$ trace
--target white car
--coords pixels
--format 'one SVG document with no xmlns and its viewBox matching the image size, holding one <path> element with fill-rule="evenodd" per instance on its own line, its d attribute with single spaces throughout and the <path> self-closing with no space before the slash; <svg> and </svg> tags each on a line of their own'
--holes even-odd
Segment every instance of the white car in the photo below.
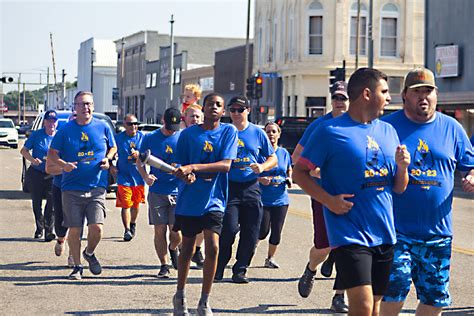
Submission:
<svg viewBox="0 0 474 316">
<path fill-rule="evenodd" d="M 18 132 L 12 120 L 10 119 L 0 118 L 0 145 L 8 146 L 12 148 L 18 148 L 18 138 L 19 140 Z"/>
<path fill-rule="evenodd" d="M 138 130 L 140 130 L 143 134 L 147 134 L 153 131 L 162 127 L 164 125 L 160 124 L 151 124 L 143 123 L 138 126 Z"/>
</svg>

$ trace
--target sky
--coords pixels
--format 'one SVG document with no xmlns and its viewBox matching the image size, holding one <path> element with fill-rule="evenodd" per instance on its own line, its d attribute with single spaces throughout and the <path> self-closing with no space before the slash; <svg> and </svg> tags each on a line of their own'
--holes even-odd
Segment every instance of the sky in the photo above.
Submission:
<svg viewBox="0 0 474 316">
<path fill-rule="evenodd" d="M 56 66 L 57 80 L 60 81 L 60 73 L 63 68 L 67 72 L 66 81 L 75 81 L 77 74 L 77 55 L 81 42 L 91 38 L 115 40 L 142 30 L 154 30 L 168 35 L 170 31 L 170 16 L 174 14 L 174 36 L 199 36 L 245 38 L 246 32 L 247 0 L 170 0 L 143 0 L 139 1 L 127 0 L 100 0 L 96 1 L 76 0 L 45 1 L 39 0 L 0 0 L 0 72 L 5 76 L 18 77 L 17 73 L 22 72 L 22 82 L 40 82 L 40 72 L 44 73 L 41 79 L 45 82 L 47 66 L 52 71 L 52 61 L 50 41 L 50 33 L 52 33 Z M 3 84 L 4 93 L 18 88 L 16 85 Z M 26 86 L 30 91 L 41 86 Z M 253 38 L 253 24 L 251 22 L 250 37 Z M 251 11 L 254 9 L 252 0 Z"/>
</svg>

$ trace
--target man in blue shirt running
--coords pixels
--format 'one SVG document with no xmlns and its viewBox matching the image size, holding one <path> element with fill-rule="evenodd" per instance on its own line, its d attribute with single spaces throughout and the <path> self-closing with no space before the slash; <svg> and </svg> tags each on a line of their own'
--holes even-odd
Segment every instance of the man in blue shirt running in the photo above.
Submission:
<svg viewBox="0 0 474 316">
<path fill-rule="evenodd" d="M 436 111 L 438 93 L 433 73 L 429 69 L 418 68 L 411 71 L 406 75 L 402 97 L 404 104 L 403 109 L 383 119 L 394 126 L 397 132 L 400 140 L 408 149 L 412 156 L 411 163 L 408 168 L 410 180 L 406 191 L 402 194 L 394 194 L 394 214 L 397 239 L 391 271 L 389 288 L 385 294 L 381 309 L 383 315 L 398 315 L 409 292 L 412 280 L 415 286 L 419 302 L 416 315 L 440 315 L 443 307 L 448 306 L 451 302 L 449 290 L 449 276 L 452 240 L 452 204 L 454 184 L 454 173 L 456 169 L 469 172 L 464 181 L 464 189 L 474 188 L 474 169 L 474 153 L 467 135 L 463 128 L 455 119 Z"/>
<path fill-rule="evenodd" d="M 239 132 L 237 158 L 233 160 L 229 176 L 229 198 L 225 214 L 223 229 L 220 241 L 220 248 L 218 264 L 215 279 L 220 281 L 223 277 L 224 270 L 232 255 L 232 247 L 236 235 L 240 230 L 240 238 L 235 263 L 232 269 L 232 282 L 237 283 L 248 283 L 249 281 L 246 275 L 247 269 L 250 264 L 255 251 L 263 213 L 263 208 L 261 200 L 261 190 L 257 179 L 262 172 L 270 170 L 277 165 L 277 159 L 272 146 L 267 136 L 263 130 L 247 120 L 250 110 L 249 101 L 243 96 L 232 97 L 229 103 L 232 122 Z"/>
<path fill-rule="evenodd" d="M 376 69 L 360 68 L 349 77 L 348 92 L 350 104 L 348 112 L 338 117 L 320 124 L 311 137 L 311 146 L 306 146 L 294 169 L 294 179 L 307 194 L 324 205 L 324 215 L 330 246 L 334 248 L 337 271 L 337 283 L 342 289 L 346 289 L 349 301 L 349 315 L 378 315 L 381 300 L 387 286 L 395 239 L 395 231 L 392 212 L 392 192 L 403 192 L 408 182 L 407 168 L 410 160 L 409 153 L 400 145 L 395 129 L 390 125 L 377 119 L 391 99 L 388 91 L 387 76 Z M 319 166 L 321 173 L 321 186 L 311 177 L 310 172 Z"/>
<path fill-rule="evenodd" d="M 105 215 L 105 203 L 106 189 L 108 182 L 108 170 L 116 152 L 116 146 L 112 130 L 107 124 L 93 117 L 94 105 L 92 92 L 79 91 L 74 98 L 74 107 L 77 117 L 63 126 L 53 138 L 48 154 L 47 160 L 63 169 L 63 175 L 61 184 L 64 220 L 65 227 L 69 227 L 68 243 L 74 260 L 74 267 L 68 279 L 77 280 L 82 278 L 83 269 L 80 258 L 81 236 L 84 219 L 87 218 L 88 228 L 87 246 L 83 252 L 83 257 L 89 264 L 89 270 L 95 275 L 101 274 L 102 267 L 95 255 L 94 251 L 101 240 Z"/>
<path fill-rule="evenodd" d="M 222 228 L 222 223 L 227 202 L 228 176 L 232 160 L 236 158 L 237 150 L 237 130 L 233 125 L 220 123 L 220 119 L 225 111 L 223 96 L 212 92 L 204 98 L 204 123 L 191 126 L 182 131 L 177 146 L 177 163 L 182 165 L 175 170 L 174 175 L 183 180 L 180 184 L 175 212 L 176 216 L 174 229 L 182 231 L 182 247 L 179 257 L 177 291 L 173 298 L 174 315 L 189 315 L 186 303 L 185 290 L 191 259 L 195 250 L 196 235 L 203 232 L 205 243 L 205 258 L 203 268 L 203 275 L 201 296 L 197 309 L 198 315 L 213 315 L 208 301 L 217 265 L 217 254 L 219 250 L 219 238 Z"/>
</svg>

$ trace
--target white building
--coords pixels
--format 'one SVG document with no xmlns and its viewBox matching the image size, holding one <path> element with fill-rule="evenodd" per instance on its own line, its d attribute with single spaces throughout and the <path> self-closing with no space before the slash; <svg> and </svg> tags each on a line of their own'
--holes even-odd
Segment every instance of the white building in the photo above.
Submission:
<svg viewBox="0 0 474 316">
<path fill-rule="evenodd" d="M 115 44 L 112 40 L 103 40 L 91 38 L 80 44 L 80 48 L 78 52 L 78 76 L 77 78 L 79 91 L 93 91 L 94 97 L 95 111 L 107 114 L 113 118 L 116 118 L 118 99 L 113 95 L 117 93 L 116 89 L 117 79 L 117 56 Z"/>
<path fill-rule="evenodd" d="M 357 7 L 357 0 L 257 0 L 255 4 L 254 71 L 278 73 L 282 78 L 283 84 L 283 115 L 296 116 L 318 116 L 327 112 L 330 106 L 329 83 L 329 71 L 340 66 L 346 61 L 346 81 L 355 69 Z M 373 0 L 373 23 L 374 67 L 386 73 L 389 77 L 389 85 L 393 103 L 402 103 L 399 94 L 405 74 L 414 67 L 424 65 L 424 0 Z M 362 0 L 360 17 L 359 58 L 358 67 L 367 67 L 369 0 Z"/>
</svg>

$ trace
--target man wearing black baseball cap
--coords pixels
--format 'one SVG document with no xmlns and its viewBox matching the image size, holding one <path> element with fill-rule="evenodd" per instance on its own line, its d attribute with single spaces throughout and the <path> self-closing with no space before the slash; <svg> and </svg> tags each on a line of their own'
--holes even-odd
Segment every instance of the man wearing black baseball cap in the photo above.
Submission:
<svg viewBox="0 0 474 316">
<path fill-rule="evenodd" d="M 233 124 L 238 130 L 238 139 L 237 158 L 233 160 L 229 174 L 229 196 L 224 218 L 224 224 L 219 244 L 220 251 L 215 279 L 220 281 L 223 277 L 224 270 L 232 255 L 232 247 L 236 233 L 240 231 L 240 235 L 237 260 L 232 269 L 233 271 L 232 281 L 236 283 L 248 283 L 249 281 L 246 275 L 247 269 L 254 254 L 259 232 L 263 211 L 260 188 L 257 180 L 260 173 L 272 169 L 278 162 L 272 146 L 267 136 L 263 130 L 247 120 L 250 112 L 250 105 L 248 99 L 243 96 L 234 96 L 229 103 L 229 110 Z"/>
</svg>

